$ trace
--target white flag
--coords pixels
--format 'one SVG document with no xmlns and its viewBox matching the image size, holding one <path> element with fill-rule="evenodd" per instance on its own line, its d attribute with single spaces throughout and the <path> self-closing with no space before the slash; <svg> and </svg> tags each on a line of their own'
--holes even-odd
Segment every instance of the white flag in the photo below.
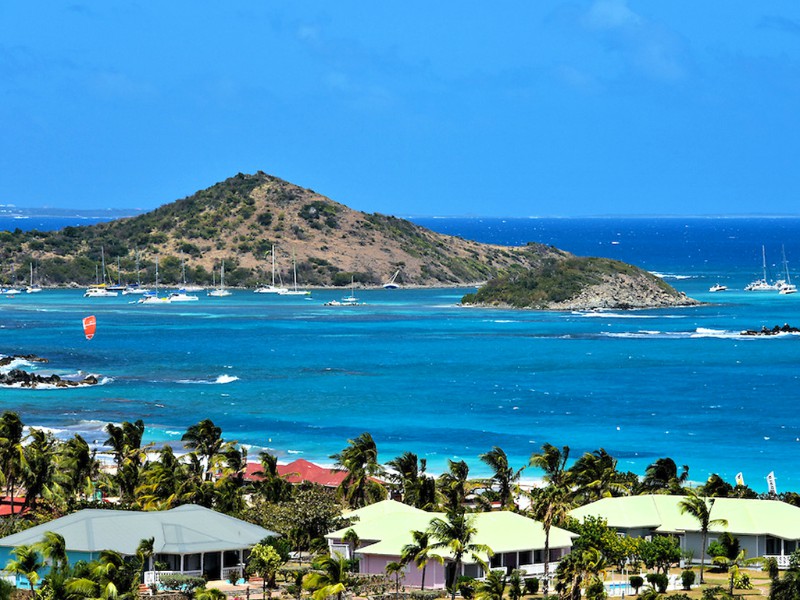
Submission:
<svg viewBox="0 0 800 600">
<path fill-rule="evenodd" d="M 770 472 L 766 477 L 768 485 L 768 491 L 770 495 L 777 495 L 777 491 L 776 486 L 774 472 Z"/>
<path fill-rule="evenodd" d="M 745 485 L 743 476 L 742 472 L 740 472 L 736 474 L 735 478 L 735 482 L 737 486 L 743 486 Z"/>
</svg>

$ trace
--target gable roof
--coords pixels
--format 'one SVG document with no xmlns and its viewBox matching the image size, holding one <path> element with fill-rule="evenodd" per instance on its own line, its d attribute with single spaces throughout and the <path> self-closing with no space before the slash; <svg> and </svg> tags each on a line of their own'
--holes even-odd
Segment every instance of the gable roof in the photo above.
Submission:
<svg viewBox="0 0 800 600">
<path fill-rule="evenodd" d="M 85 509 L 0 539 L 0 547 L 14 547 L 24 544 L 32 544 L 41 541 L 45 532 L 49 531 L 63 535 L 68 551 L 89 552 L 94 553 L 103 550 L 113 550 L 126 555 L 133 555 L 141 539 L 154 538 L 154 549 L 156 553 L 183 554 L 232 550 L 251 547 L 263 539 L 277 534 L 269 530 L 200 506 L 185 505 L 170 510 L 146 512 L 93 509 Z"/>
<path fill-rule="evenodd" d="M 390 499 L 347 513 L 348 518 L 357 517 L 352 525 L 330 533 L 325 536 L 329 540 L 341 539 L 349 529 L 353 529 L 364 545 L 356 553 L 390 556 L 399 556 L 404 546 L 412 542 L 411 531 L 425 531 L 433 518 L 447 519 L 445 513 L 427 512 Z M 487 545 L 496 553 L 521 551 L 544 548 L 544 530 L 541 523 L 509 511 L 470 513 L 477 531 L 473 542 Z M 571 547 L 573 538 L 578 535 L 553 526 L 550 531 L 550 548 Z M 448 556 L 447 550 L 439 550 L 438 554 Z"/>
<path fill-rule="evenodd" d="M 668 533 L 699 532 L 698 521 L 688 513 L 684 514 L 680 512 L 680 503 L 686 496 L 660 495 L 645 495 L 614 498 L 605 498 L 571 511 L 570 515 L 580 520 L 589 515 L 605 518 L 609 526 L 619 529 L 651 529 L 657 532 Z M 728 525 L 713 525 L 708 530 L 712 532 L 728 531 L 733 534 L 746 535 L 769 535 L 785 539 L 800 539 L 800 508 L 775 500 L 727 498 L 714 498 L 711 519 L 727 519 Z"/>
</svg>

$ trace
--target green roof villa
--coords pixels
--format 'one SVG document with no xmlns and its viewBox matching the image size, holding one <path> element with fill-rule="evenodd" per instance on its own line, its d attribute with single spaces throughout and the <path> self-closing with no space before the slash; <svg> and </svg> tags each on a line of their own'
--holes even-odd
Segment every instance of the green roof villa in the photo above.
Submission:
<svg viewBox="0 0 800 600">
<path fill-rule="evenodd" d="M 154 538 L 154 555 L 145 574 L 145 584 L 157 583 L 158 575 L 168 573 L 183 573 L 189 575 L 208 575 L 209 579 L 227 579 L 231 572 L 243 570 L 243 564 L 251 548 L 265 537 L 278 535 L 269 530 L 200 506 L 185 505 L 170 510 L 150 512 L 86 509 L 0 539 L 0 569 L 7 563 L 15 547 L 40 542 L 47 531 L 57 533 L 64 537 L 70 562 L 96 559 L 102 550 L 112 550 L 124 555 L 133 555 L 141 539 Z M 167 563 L 167 570 L 157 573 L 152 569 L 155 561 Z"/>
<path fill-rule="evenodd" d="M 781 568 L 787 568 L 789 555 L 797 548 L 800 537 L 800 508 L 775 500 L 723 498 L 708 498 L 711 503 L 711 519 L 727 519 L 727 526 L 716 525 L 709 528 L 708 543 L 715 541 L 722 532 L 727 531 L 739 539 L 741 548 L 746 550 L 749 557 L 775 556 Z M 644 495 L 616 498 L 606 498 L 573 510 L 570 514 L 578 520 L 590 515 L 602 517 L 608 524 L 624 535 L 642 537 L 657 534 L 672 534 L 678 536 L 682 551 L 691 551 L 698 562 L 702 551 L 702 538 L 698 521 L 688 513 L 681 513 L 679 504 L 686 496 L 654 495 Z"/>
<path fill-rule="evenodd" d="M 426 531 L 434 517 L 446 519 L 446 514 L 428 512 L 391 500 L 386 500 L 348 513 L 346 517 L 358 517 L 353 525 L 330 533 L 326 536 L 331 554 L 339 553 L 349 559 L 354 555 L 360 559 L 360 572 L 367 574 L 384 574 L 387 563 L 399 561 L 403 547 L 412 542 L 412 531 Z M 541 523 L 508 511 L 478 513 L 472 515 L 477 532 L 473 542 L 486 545 L 494 551 L 493 557 L 484 557 L 494 570 L 504 568 L 508 572 L 515 568 L 523 569 L 528 574 L 542 575 L 544 568 L 544 530 Z M 556 561 L 570 552 L 575 534 L 552 526 L 550 533 L 550 561 Z M 426 587 L 444 587 L 448 568 L 453 568 L 444 550 L 436 552 L 446 560 L 444 566 L 433 560 L 427 564 L 425 578 Z M 421 586 L 421 571 L 411 562 L 405 569 L 405 585 Z M 464 556 L 463 574 L 479 578 L 484 576 L 482 567 Z M 354 531 L 359 539 L 357 548 L 342 540 L 349 529 Z M 551 572 L 555 572 L 556 563 L 552 563 Z"/>
</svg>

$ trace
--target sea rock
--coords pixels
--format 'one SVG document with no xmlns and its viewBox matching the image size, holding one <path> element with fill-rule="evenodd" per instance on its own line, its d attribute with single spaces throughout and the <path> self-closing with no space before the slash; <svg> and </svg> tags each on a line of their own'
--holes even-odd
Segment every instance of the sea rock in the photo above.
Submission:
<svg viewBox="0 0 800 600">
<path fill-rule="evenodd" d="M 777 335 L 783 333 L 800 333 L 800 329 L 791 326 L 785 323 L 783 326 L 776 325 L 771 329 L 764 326 L 759 330 L 746 330 L 741 332 L 741 335 L 746 336 L 768 336 Z"/>
<path fill-rule="evenodd" d="M 36 356 L 37 355 L 29 354 L 27 355 L 22 355 L 4 356 L 0 357 L 0 367 L 6 366 L 16 360 L 24 360 L 30 362 L 47 363 L 48 359 Z"/>
<path fill-rule="evenodd" d="M 13 369 L 6 373 L 0 373 L 0 385 L 27 388 L 35 388 L 41 385 L 48 385 L 60 388 L 74 387 L 91 385 L 95 385 L 99 382 L 95 376 L 89 375 L 81 380 L 77 381 L 63 379 L 55 374 L 44 376 L 35 373 L 31 373 L 21 369 Z"/>
</svg>

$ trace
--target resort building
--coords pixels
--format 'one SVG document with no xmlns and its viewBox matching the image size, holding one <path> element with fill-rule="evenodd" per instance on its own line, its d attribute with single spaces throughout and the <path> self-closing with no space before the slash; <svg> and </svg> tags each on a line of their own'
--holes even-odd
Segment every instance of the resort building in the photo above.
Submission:
<svg viewBox="0 0 800 600">
<path fill-rule="evenodd" d="M 307 482 L 317 484 L 329 488 L 337 488 L 348 475 L 346 470 L 327 468 L 303 459 L 298 459 L 285 465 L 277 465 L 278 475 L 293 485 Z M 248 481 L 258 481 L 264 478 L 256 474 L 263 469 L 262 464 L 255 462 L 247 462 L 244 478 Z"/>
<path fill-rule="evenodd" d="M 145 584 L 155 583 L 161 574 L 182 573 L 187 575 L 206 576 L 210 579 L 227 579 L 231 572 L 243 572 L 243 566 L 251 548 L 263 539 L 277 534 L 269 530 L 200 506 L 185 505 L 170 510 L 149 512 L 91 509 L 82 510 L 0 539 L 0 569 L 7 563 L 14 548 L 21 545 L 31 545 L 42 541 L 45 532 L 57 533 L 64 537 L 68 557 L 71 563 L 96 559 L 102 550 L 112 550 L 124 555 L 134 555 L 141 540 L 153 537 L 155 553 L 145 574 Z M 155 562 L 166 563 L 167 569 L 157 572 L 152 567 Z"/>
<path fill-rule="evenodd" d="M 338 553 L 347 558 L 360 558 L 359 571 L 365 574 L 384 574 L 388 562 L 399 562 L 403 547 L 413 542 L 411 531 L 426 531 L 434 518 L 446 519 L 446 514 L 428 512 L 391 500 L 386 500 L 354 511 L 344 516 L 357 518 L 351 526 L 326 534 L 331 555 Z M 544 570 L 544 530 L 541 523 L 509 511 L 471 513 L 477 533 L 472 543 L 487 545 L 495 554 L 483 557 L 492 570 L 505 569 L 507 573 L 514 569 L 524 570 L 528 575 L 541 575 Z M 550 531 L 550 572 L 554 573 L 558 560 L 570 552 L 575 534 L 553 526 Z M 445 559 L 444 565 L 432 560 L 428 562 L 425 574 L 425 587 L 443 587 L 453 565 L 446 550 L 433 551 Z M 480 578 L 485 575 L 481 566 L 468 556 L 464 556 L 460 574 Z M 405 567 L 404 585 L 421 586 L 422 571 L 412 563 Z M 359 539 L 357 548 L 343 539 L 351 528 Z"/>
<path fill-rule="evenodd" d="M 776 558 L 781 569 L 788 567 L 789 555 L 799 547 L 800 533 L 800 508 L 775 500 L 724 498 L 708 498 L 711 505 L 711 519 L 725 519 L 728 526 L 716 525 L 709 528 L 707 543 L 717 540 L 720 534 L 726 531 L 738 538 L 742 548 L 750 558 L 772 556 Z M 580 520 L 590 515 L 601 517 L 621 534 L 636 537 L 666 534 L 678 536 L 682 551 L 693 553 L 694 561 L 699 562 L 701 554 L 707 549 L 702 548 L 702 536 L 698 521 L 689 514 L 681 512 L 680 503 L 686 496 L 656 495 L 643 495 L 614 498 L 605 498 L 571 511 L 570 515 Z"/>
</svg>

